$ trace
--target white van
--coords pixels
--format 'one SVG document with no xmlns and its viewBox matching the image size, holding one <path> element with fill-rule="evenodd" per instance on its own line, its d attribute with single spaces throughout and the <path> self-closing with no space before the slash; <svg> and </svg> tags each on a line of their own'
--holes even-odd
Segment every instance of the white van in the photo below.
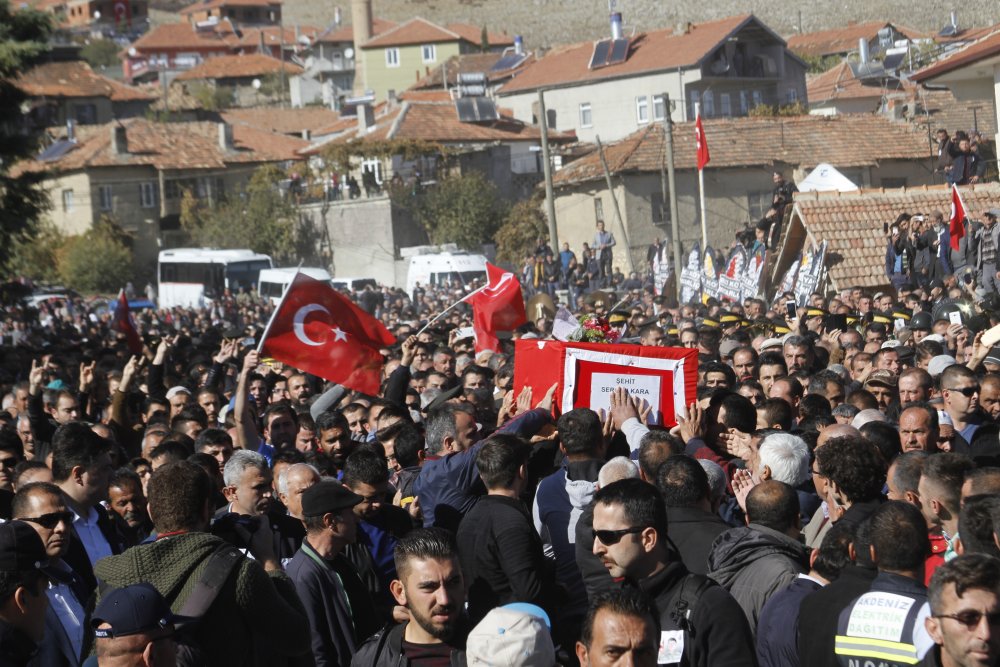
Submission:
<svg viewBox="0 0 1000 667">
<path fill-rule="evenodd" d="M 373 278 L 351 277 L 335 277 L 331 279 L 331 283 L 334 288 L 349 293 L 361 292 L 367 285 L 375 288 L 379 287 L 377 281 Z"/>
<path fill-rule="evenodd" d="M 433 285 L 435 286 L 453 284 L 464 287 L 477 279 L 484 282 L 486 278 L 486 259 L 484 255 L 455 252 L 440 253 L 415 255 L 410 257 L 406 285 L 407 292 L 412 295 L 417 283 L 423 286 Z"/>
<path fill-rule="evenodd" d="M 299 268 L 291 267 L 284 268 L 262 269 L 259 276 L 258 293 L 261 298 L 269 298 L 274 305 L 279 302 L 284 292 L 294 279 L 297 273 L 301 273 L 311 278 L 329 283 L 331 279 L 330 275 L 325 269 L 306 267 Z"/>
</svg>

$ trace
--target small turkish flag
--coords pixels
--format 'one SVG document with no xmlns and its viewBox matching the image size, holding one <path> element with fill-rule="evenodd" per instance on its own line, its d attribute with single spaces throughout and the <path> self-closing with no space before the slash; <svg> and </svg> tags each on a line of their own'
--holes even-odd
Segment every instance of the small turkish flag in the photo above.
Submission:
<svg viewBox="0 0 1000 667">
<path fill-rule="evenodd" d="M 366 394 L 375 395 L 379 390 L 383 359 L 379 349 L 395 344 L 395 339 L 380 322 L 332 288 L 330 284 L 299 273 L 288 288 L 263 337 L 260 349 L 262 356 L 269 356 L 299 369 Z"/>
<path fill-rule="evenodd" d="M 132 320 L 128 303 L 124 290 L 121 289 L 114 312 L 112 326 L 114 330 L 124 334 L 128 350 L 134 354 L 141 354 L 143 347 L 143 343 Z"/>
<path fill-rule="evenodd" d="M 696 118 L 695 128 L 696 148 L 696 158 L 698 170 L 703 170 L 710 160 L 709 150 L 700 114 Z"/>
<path fill-rule="evenodd" d="M 465 298 L 474 307 L 473 325 L 476 351 L 496 350 L 499 344 L 496 331 L 511 331 L 527 321 L 520 283 L 514 275 L 487 262 L 488 285 Z"/>
<path fill-rule="evenodd" d="M 964 222 L 967 218 L 967 213 L 956 185 L 953 185 L 952 191 L 951 214 L 949 223 L 950 243 L 952 249 L 958 252 L 961 238 L 965 236 L 965 229 Z"/>
</svg>

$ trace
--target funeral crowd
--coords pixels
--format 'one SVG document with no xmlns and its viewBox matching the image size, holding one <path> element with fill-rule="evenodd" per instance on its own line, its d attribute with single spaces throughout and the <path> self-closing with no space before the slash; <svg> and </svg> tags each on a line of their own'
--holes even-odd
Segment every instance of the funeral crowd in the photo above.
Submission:
<svg viewBox="0 0 1000 667">
<path fill-rule="evenodd" d="M 114 316 L 79 298 L 3 306 L 0 325 L 0 665 L 305 665 L 442 667 L 448 665 L 925 666 L 966 667 L 1000 664 L 1000 352 L 1000 301 L 994 276 L 968 282 L 951 270 L 929 275 L 911 260 L 924 231 L 894 223 L 889 245 L 901 239 L 902 260 L 886 263 L 896 289 L 876 294 L 857 287 L 832 294 L 683 302 L 655 293 L 640 276 L 613 278 L 602 253 L 614 239 L 601 228 L 586 255 L 598 282 L 565 304 L 589 328 L 582 340 L 613 344 L 624 355 L 665 347 L 698 364 L 683 411 L 665 422 L 663 408 L 619 386 L 599 411 L 567 405 L 562 384 L 533 387 L 515 346 L 552 339 L 561 293 L 539 289 L 555 256 L 542 241 L 537 264 L 520 273 L 531 298 L 526 322 L 490 350 L 476 351 L 473 311 L 463 304 L 425 326 L 468 290 L 425 286 L 413 294 L 371 286 L 350 296 L 359 309 L 382 321 L 395 343 L 382 345 L 368 393 L 326 380 L 257 351 L 273 307 L 249 294 L 225 295 L 206 308 L 133 312 L 143 351 L 133 354 Z M 307 346 L 316 344 L 298 319 L 292 330 Z M 971 265 L 982 270 L 992 256 L 986 248 Z M 330 345 L 350 338 L 336 323 Z"/>
</svg>

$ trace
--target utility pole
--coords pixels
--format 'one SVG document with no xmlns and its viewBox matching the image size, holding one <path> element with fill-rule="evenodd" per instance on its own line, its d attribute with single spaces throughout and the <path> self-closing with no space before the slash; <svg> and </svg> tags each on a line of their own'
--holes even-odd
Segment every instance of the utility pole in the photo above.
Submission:
<svg viewBox="0 0 1000 667">
<path fill-rule="evenodd" d="M 599 137 L 595 135 L 595 139 L 598 147 L 599 155 L 603 170 L 607 187 L 613 203 L 613 208 L 614 216 L 625 243 L 626 251 L 626 256 L 628 263 L 630 272 L 635 272 L 635 267 L 631 247 L 621 214 L 617 198 L 614 192 L 609 168 L 606 159 L 602 143 Z"/>
<path fill-rule="evenodd" d="M 663 93 L 664 105 L 664 122 L 665 156 L 666 160 L 672 245 L 676 293 L 679 301 L 681 288 L 680 276 L 683 267 L 678 215 L 678 206 L 675 174 L 674 151 L 672 128 L 671 102 L 668 93 Z"/>
<path fill-rule="evenodd" d="M 546 209 L 550 243 L 554 252 L 559 253 L 559 247 L 554 200 L 554 191 L 552 177 L 552 169 L 548 139 L 548 132 L 547 113 L 544 98 L 544 90 L 538 90 L 540 120 L 541 142 L 546 199 Z"/>
</svg>

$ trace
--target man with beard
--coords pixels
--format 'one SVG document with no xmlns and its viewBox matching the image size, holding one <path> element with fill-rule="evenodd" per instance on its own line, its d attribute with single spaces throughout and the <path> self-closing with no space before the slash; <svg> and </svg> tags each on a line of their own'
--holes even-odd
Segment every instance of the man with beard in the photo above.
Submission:
<svg viewBox="0 0 1000 667">
<path fill-rule="evenodd" d="M 398 542 L 395 551 L 395 563 L 399 578 L 392 582 L 391 589 L 397 603 L 408 610 L 410 621 L 383 630 L 369 639 L 358 651 L 351 663 L 353 667 L 393 667 L 399 664 L 456 664 L 454 660 L 461 660 L 468 628 L 463 612 L 465 604 L 465 588 L 454 535 L 442 528 L 416 529 Z"/>
<path fill-rule="evenodd" d="M 319 415 L 316 421 L 316 430 L 319 435 L 319 443 L 320 447 L 338 469 L 342 470 L 345 461 L 357 445 L 351 438 L 351 434 L 347 420 L 341 411 L 328 411 Z"/>
<path fill-rule="evenodd" d="M 141 480 L 137 474 L 128 468 L 121 468 L 113 473 L 109 482 L 108 499 L 110 508 L 122 521 L 128 527 L 125 531 L 127 543 L 131 545 L 138 544 L 148 536 L 152 530 L 152 523 L 148 516 L 146 508 L 146 499 L 143 493 Z"/>
<path fill-rule="evenodd" d="M 981 554 L 971 554 L 959 557 L 938 569 L 932 578 L 928 594 L 932 614 L 925 621 L 927 631 L 936 644 L 919 664 L 923 667 L 983 667 L 997 665 L 1000 660 L 1000 635 L 995 618 L 1000 604 L 1000 560 Z"/>
<path fill-rule="evenodd" d="M 50 602 L 45 612 L 45 641 L 41 643 L 33 665 L 80 665 L 84 643 L 85 625 L 85 612 L 83 604 L 87 601 L 87 593 L 81 581 L 63 559 L 69 547 L 68 533 L 73 520 L 73 513 L 67 510 L 60 488 L 47 482 L 27 484 L 15 495 L 12 507 L 12 517 L 32 527 L 41 539 L 49 560 L 47 569 L 59 577 L 51 577 L 46 592 Z"/>
<path fill-rule="evenodd" d="M 305 533 L 302 522 L 288 515 L 270 514 L 273 497 L 272 473 L 263 456 L 259 453 L 246 450 L 236 450 L 224 468 L 224 487 L 223 492 L 229 504 L 220 509 L 215 515 L 216 522 L 229 514 L 254 517 L 259 521 L 267 521 L 270 525 L 273 536 L 274 551 L 278 558 L 283 561 L 291 558 L 298 551 Z"/>
</svg>

